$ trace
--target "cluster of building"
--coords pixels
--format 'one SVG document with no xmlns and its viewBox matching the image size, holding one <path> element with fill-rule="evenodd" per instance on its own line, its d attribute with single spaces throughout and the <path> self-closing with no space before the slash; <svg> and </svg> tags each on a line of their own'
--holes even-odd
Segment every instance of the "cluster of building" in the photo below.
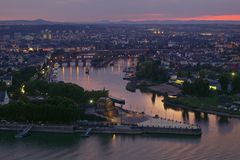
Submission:
<svg viewBox="0 0 240 160">
<path fill-rule="evenodd" d="M 233 59 L 237 58 L 234 54 L 239 47 L 240 43 L 239 36 L 239 30 L 235 25 L 222 27 L 208 25 L 200 27 L 194 26 L 190 26 L 175 25 L 174 27 L 170 25 L 100 25 L 57 25 L 51 26 L 20 26 L 16 27 L 10 26 L 6 29 L 0 28 L 3 32 L 0 33 L 0 50 L 19 52 L 29 52 L 42 50 L 43 51 L 50 51 L 63 50 L 67 52 L 73 52 L 105 50 L 135 50 L 140 52 L 142 50 L 150 50 L 149 54 L 154 54 L 158 51 L 163 54 L 166 53 L 177 59 L 180 56 L 182 63 L 185 64 L 188 59 L 190 63 L 194 63 L 198 59 L 202 63 L 209 62 L 214 55 L 218 55 L 220 59 L 228 58 L 229 55 Z M 228 27 L 232 28 L 230 33 Z M 209 57 L 204 59 L 205 56 Z M 224 56 L 226 53 L 228 56 Z"/>
<path fill-rule="evenodd" d="M 66 54 L 71 58 L 72 54 L 75 53 L 94 56 L 99 55 L 103 52 L 107 52 L 111 55 L 116 54 L 139 55 L 144 54 L 152 58 L 161 62 L 161 66 L 168 69 L 171 77 L 170 81 L 180 85 L 189 78 L 178 76 L 177 71 L 182 70 L 191 71 L 193 77 L 199 76 L 193 69 L 199 66 L 205 66 L 230 70 L 236 72 L 240 72 L 240 28 L 236 25 L 149 25 L 126 25 L 122 24 L 116 25 L 111 24 L 93 25 L 82 25 L 47 25 L 25 26 L 0 26 L 0 70 L 6 72 L 30 65 L 43 65 L 49 55 L 54 54 L 62 54 L 61 59 L 66 58 Z M 213 89 L 218 89 L 219 85 L 216 79 L 207 77 Z"/>
</svg>

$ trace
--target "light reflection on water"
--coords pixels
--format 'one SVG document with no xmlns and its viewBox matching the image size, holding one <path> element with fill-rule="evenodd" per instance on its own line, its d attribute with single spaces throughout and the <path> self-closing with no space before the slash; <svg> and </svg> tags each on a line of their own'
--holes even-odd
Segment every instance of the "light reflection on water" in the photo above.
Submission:
<svg viewBox="0 0 240 160">
<path fill-rule="evenodd" d="M 120 60 L 113 66 L 99 69 L 95 69 L 91 68 L 91 71 L 88 79 L 85 78 L 86 74 L 80 70 L 78 75 L 71 80 L 69 78 L 69 73 L 60 72 L 59 77 L 60 80 L 64 79 L 65 82 L 70 82 L 75 83 L 81 86 L 86 89 L 90 90 L 95 89 L 102 89 L 104 88 L 110 90 L 110 94 L 116 97 L 122 98 L 126 100 L 126 104 L 124 108 L 140 112 L 144 112 L 150 115 L 158 115 L 162 117 L 176 120 L 180 121 L 184 121 L 192 123 L 197 123 L 201 125 L 203 131 L 203 135 L 200 141 L 187 140 L 187 142 L 197 142 L 197 147 L 200 147 L 201 151 L 195 148 L 196 152 L 198 151 L 202 153 L 205 150 L 208 154 L 208 150 L 224 152 L 230 148 L 237 150 L 232 146 L 236 146 L 236 141 L 240 142 L 239 138 L 240 130 L 239 120 L 235 119 L 231 119 L 219 117 L 202 113 L 189 112 L 185 110 L 168 108 L 164 106 L 163 101 L 162 103 L 163 97 L 162 96 L 154 95 L 150 93 L 143 93 L 138 90 L 134 93 L 127 91 L 125 88 L 127 81 L 122 80 L 124 74 L 122 71 L 125 67 L 131 65 L 132 61 L 128 59 L 129 60 Z M 228 155 L 228 158 L 231 159 L 231 156 Z M 186 149 L 185 146 L 181 146 Z M 237 154 L 237 151 L 233 155 Z M 233 141 L 234 145 L 231 144 Z M 222 156 L 225 155 L 223 152 Z M 75 67 L 72 68 L 75 70 Z"/>
<path fill-rule="evenodd" d="M 202 126 L 203 134 L 201 138 L 181 136 L 155 135 L 132 136 L 126 135 L 92 135 L 88 138 L 83 138 L 78 134 L 33 134 L 26 138 L 19 140 L 14 139 L 14 133 L 0 133 L 0 160 L 80 160 L 115 160 L 132 159 L 145 160 L 149 159 L 154 160 L 193 160 L 217 160 L 221 159 L 232 160 L 237 160 L 240 156 L 239 148 L 240 140 L 240 124 L 238 119 L 229 119 L 201 113 L 195 113 L 184 110 L 174 110 L 170 108 L 164 108 L 161 96 L 155 96 L 149 93 L 142 93 L 138 90 L 135 94 L 125 90 L 125 86 L 127 82 L 122 80 L 123 75 L 122 71 L 125 65 L 131 64 L 129 60 L 120 60 L 117 64 L 112 67 L 97 69 L 90 68 L 90 75 L 85 74 L 86 68 L 80 67 L 67 67 L 59 69 L 59 80 L 75 83 L 87 89 L 101 89 L 105 88 L 110 90 L 110 94 L 116 97 L 124 98 L 127 103 L 124 107 L 130 109 L 154 115 L 156 114 L 171 119 L 187 121 L 192 123 L 196 122 Z"/>
<path fill-rule="evenodd" d="M 105 68 L 101 68 L 95 69 L 91 67 L 90 70 L 90 74 L 86 74 L 86 67 L 61 67 L 59 74 L 58 79 L 67 82 L 75 83 L 79 85 L 88 90 L 105 89 L 110 90 L 110 95 L 121 98 L 126 100 L 126 104 L 124 108 L 139 112 L 143 112 L 150 115 L 158 115 L 165 118 L 174 119 L 180 121 L 187 121 L 193 123 L 195 122 L 195 117 L 194 113 L 184 112 L 174 110 L 170 108 L 165 108 L 162 101 L 163 97 L 155 94 L 149 93 L 144 93 L 138 90 L 134 93 L 130 92 L 125 89 L 127 82 L 122 79 L 124 76 L 123 69 L 127 66 L 131 65 L 134 62 L 130 60 L 119 60 L 114 66 L 110 66 Z"/>
</svg>

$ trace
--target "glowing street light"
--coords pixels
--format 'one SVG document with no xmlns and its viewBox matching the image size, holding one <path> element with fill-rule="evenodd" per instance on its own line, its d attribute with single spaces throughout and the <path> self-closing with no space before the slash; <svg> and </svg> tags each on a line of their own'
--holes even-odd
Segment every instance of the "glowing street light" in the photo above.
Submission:
<svg viewBox="0 0 240 160">
<path fill-rule="evenodd" d="M 22 94 L 25 94 L 25 85 L 21 85 L 23 86 L 20 88 Z"/>
<path fill-rule="evenodd" d="M 237 75 L 235 74 L 237 73 L 233 72 L 231 74 L 233 77 Z"/>
<path fill-rule="evenodd" d="M 89 101 L 91 105 L 92 103 L 93 105 L 94 101 L 92 99 Z"/>
</svg>

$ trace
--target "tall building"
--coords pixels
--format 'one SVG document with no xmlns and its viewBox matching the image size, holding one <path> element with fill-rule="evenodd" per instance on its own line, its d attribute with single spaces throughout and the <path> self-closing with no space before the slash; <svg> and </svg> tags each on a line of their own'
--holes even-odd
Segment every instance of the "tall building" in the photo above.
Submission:
<svg viewBox="0 0 240 160">
<path fill-rule="evenodd" d="M 46 29 L 43 31 L 42 32 L 42 38 L 45 40 L 51 40 L 52 38 L 52 34 L 50 30 Z"/>
</svg>

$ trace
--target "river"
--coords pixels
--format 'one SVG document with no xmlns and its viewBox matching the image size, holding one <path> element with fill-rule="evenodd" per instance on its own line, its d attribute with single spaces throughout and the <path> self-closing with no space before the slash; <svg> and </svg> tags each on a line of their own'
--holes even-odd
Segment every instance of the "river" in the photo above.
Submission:
<svg viewBox="0 0 240 160">
<path fill-rule="evenodd" d="M 85 74 L 85 67 L 68 67 L 60 68 L 58 79 L 67 82 L 75 83 L 89 90 L 96 89 L 109 89 L 112 96 L 122 98 L 126 100 L 125 108 L 152 115 L 158 114 L 161 117 L 190 122 L 191 123 L 198 123 L 202 128 L 203 133 L 201 137 L 156 135 L 126 136 L 128 135 L 92 135 L 88 138 L 83 138 L 76 134 L 71 135 L 59 134 L 32 134 L 31 136 L 18 140 L 14 139 L 14 133 L 0 133 L 0 160 L 89 160 L 122 160 L 126 159 L 137 160 L 180 160 L 209 160 L 235 160 L 239 159 L 240 155 L 239 149 L 240 145 L 240 121 L 237 119 L 230 119 L 218 117 L 217 116 L 172 109 L 164 107 L 161 96 L 154 96 L 150 93 L 143 93 L 138 90 L 134 93 L 130 92 L 125 89 L 127 82 L 122 79 L 124 74 L 121 70 L 132 63 L 130 60 L 119 60 L 115 65 L 99 69 L 90 68 L 90 75 Z"/>
</svg>

